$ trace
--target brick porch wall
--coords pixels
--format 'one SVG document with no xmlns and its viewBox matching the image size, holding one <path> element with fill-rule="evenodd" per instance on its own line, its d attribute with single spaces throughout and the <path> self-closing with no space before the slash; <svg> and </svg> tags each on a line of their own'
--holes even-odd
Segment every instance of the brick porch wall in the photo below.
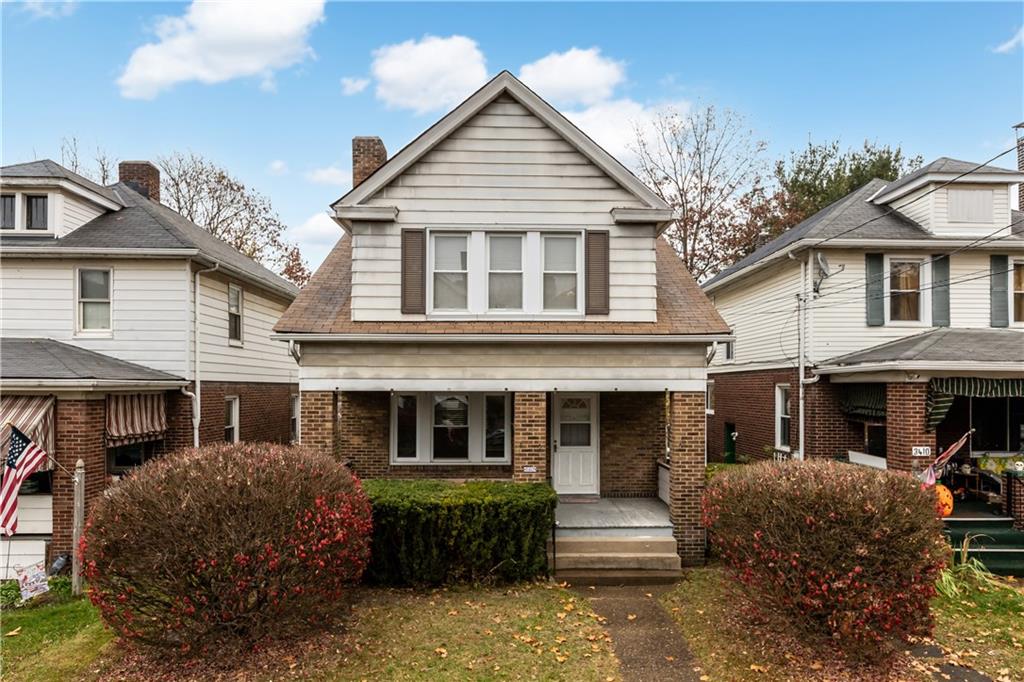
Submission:
<svg viewBox="0 0 1024 682">
<path fill-rule="evenodd" d="M 798 448 L 799 431 L 798 376 L 794 370 L 770 370 L 716 374 L 708 377 L 715 382 L 715 414 L 708 416 L 708 461 L 722 461 L 724 457 L 725 423 L 735 424 L 737 435 L 736 454 L 751 459 L 771 459 L 775 438 L 775 385 L 789 383 L 792 394 L 792 412 L 789 447 L 794 451 Z M 848 450 L 863 447 L 863 433 L 841 410 L 839 400 L 840 385 L 831 383 L 827 377 L 822 377 L 817 383 L 805 385 L 805 456 L 809 458 L 845 456 Z"/>
<path fill-rule="evenodd" d="M 887 467 L 891 470 L 917 473 L 925 469 L 934 458 L 936 446 L 936 431 L 928 431 L 925 424 L 927 383 L 908 383 L 890 383 L 886 385 Z M 912 457 L 913 446 L 927 446 L 932 448 L 932 457 Z"/>
<path fill-rule="evenodd" d="M 80 457 L 85 463 L 85 489 L 86 515 L 107 486 L 105 436 L 106 404 L 104 395 L 96 399 L 58 399 L 56 403 L 54 457 L 60 466 L 55 466 L 52 475 L 53 524 L 50 557 L 72 550 L 74 489 L 72 474 Z"/>
<path fill-rule="evenodd" d="M 516 392 L 513 401 L 513 442 L 512 457 L 513 461 L 512 472 L 513 480 L 520 482 L 544 482 L 548 480 L 548 412 L 547 395 L 543 392 Z M 531 472 L 524 471 L 526 467 L 534 468 Z"/>
<path fill-rule="evenodd" d="M 600 394 L 600 493 L 602 497 L 657 497 L 658 487 L 657 459 L 665 454 L 665 394 L 645 392 L 630 393 L 608 392 Z"/>
<path fill-rule="evenodd" d="M 1002 479 L 1003 483 L 1002 510 L 1005 515 L 1013 517 L 1014 521 L 1014 528 L 1020 530 L 1024 530 L 1024 477 L 1004 473 Z"/>
<path fill-rule="evenodd" d="M 704 487 L 705 413 L 705 394 L 701 392 L 673 392 L 670 396 L 670 438 L 671 448 L 670 471 L 670 500 L 669 509 L 679 554 L 685 565 L 699 565 L 704 562 L 705 548 L 705 532 L 701 522 L 701 499 Z"/>
</svg>

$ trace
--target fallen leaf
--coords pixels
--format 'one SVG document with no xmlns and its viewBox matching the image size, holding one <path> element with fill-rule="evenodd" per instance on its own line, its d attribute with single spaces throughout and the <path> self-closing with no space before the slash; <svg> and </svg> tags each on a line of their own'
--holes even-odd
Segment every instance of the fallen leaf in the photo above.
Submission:
<svg viewBox="0 0 1024 682">
<path fill-rule="evenodd" d="M 629 614 L 628 613 L 627 618 L 629 621 L 633 621 L 637 619 L 637 615 L 635 614 Z"/>
<path fill-rule="evenodd" d="M 666 661 L 671 662 L 675 661 L 675 657 L 673 656 L 666 656 L 664 657 Z"/>
<path fill-rule="evenodd" d="M 448 654 L 447 650 L 443 647 L 438 647 L 433 651 L 442 658 L 446 658 Z"/>
<path fill-rule="evenodd" d="M 763 673 L 767 672 L 767 667 L 756 664 L 750 664 L 750 670 L 757 672 Z"/>
<path fill-rule="evenodd" d="M 4 635 L 10 637 L 19 635 L 22 628 L 21 626 L 20 626 Z"/>
</svg>

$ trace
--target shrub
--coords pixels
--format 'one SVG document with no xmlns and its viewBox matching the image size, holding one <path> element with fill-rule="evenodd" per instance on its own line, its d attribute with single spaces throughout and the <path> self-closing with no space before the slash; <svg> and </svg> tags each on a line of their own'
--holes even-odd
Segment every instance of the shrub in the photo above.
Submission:
<svg viewBox="0 0 1024 682">
<path fill-rule="evenodd" d="M 245 443 L 182 451 L 146 464 L 111 489 L 92 509 L 83 539 L 84 572 L 92 598 L 106 623 L 127 639 L 154 646 L 171 646 L 187 652 L 253 644 L 273 633 L 287 634 L 306 623 L 323 621 L 335 613 L 348 585 L 360 578 L 368 560 L 371 525 L 369 504 L 359 482 L 346 468 L 329 457 L 301 448 L 259 443 Z"/>
<path fill-rule="evenodd" d="M 885 658 L 902 639 L 931 631 L 929 602 L 935 593 L 935 582 L 948 553 L 936 515 L 934 491 L 924 490 L 914 477 L 827 461 L 751 464 L 717 476 L 708 485 L 704 500 L 704 520 L 711 532 L 712 543 L 754 608 L 790 627 L 797 636 L 827 635 L 849 658 Z"/>
<path fill-rule="evenodd" d="M 557 498 L 549 485 L 496 482 L 472 482 L 461 484 L 433 481 L 373 480 L 365 483 L 374 510 L 373 557 L 367 573 L 369 579 L 383 584 L 440 584 L 464 581 L 500 580 L 510 581 L 534 578 L 546 571 L 546 544 L 552 529 Z"/>
</svg>

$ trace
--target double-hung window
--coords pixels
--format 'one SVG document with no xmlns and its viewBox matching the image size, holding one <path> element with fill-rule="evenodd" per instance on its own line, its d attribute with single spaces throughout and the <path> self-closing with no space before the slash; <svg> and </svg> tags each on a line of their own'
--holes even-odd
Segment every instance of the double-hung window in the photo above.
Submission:
<svg viewBox="0 0 1024 682">
<path fill-rule="evenodd" d="M 95 269 L 79 268 L 78 273 L 78 332 L 109 332 L 111 328 L 111 279 L 112 271 L 108 269 Z"/>
<path fill-rule="evenodd" d="M 578 307 L 579 278 L 578 265 L 579 238 L 575 235 L 544 235 L 543 240 L 543 307 L 544 311 L 575 311 Z"/>
<path fill-rule="evenodd" d="M 238 286 L 233 284 L 229 284 L 228 289 L 228 332 L 229 342 L 236 344 L 241 344 L 243 340 L 243 311 L 244 307 L 243 290 Z"/>
<path fill-rule="evenodd" d="M 1013 319 L 1015 323 L 1024 325 L 1024 261 L 1015 261 L 1011 273 L 1012 290 L 1011 292 L 1012 298 L 1011 305 L 1013 312 Z"/>
<path fill-rule="evenodd" d="M 0 214 L 2 214 L 2 221 L 0 221 L 0 229 L 8 230 L 16 228 L 16 196 L 11 194 L 0 195 Z"/>
<path fill-rule="evenodd" d="M 26 206 L 26 229 L 33 230 L 47 230 L 48 226 L 47 205 L 48 199 L 47 195 L 27 195 L 25 200 Z"/>
<path fill-rule="evenodd" d="M 462 234 L 436 234 L 433 239 L 433 309 L 443 311 L 465 311 L 468 307 L 468 278 L 469 274 L 468 235 Z"/>
<path fill-rule="evenodd" d="M 228 443 L 235 443 L 239 442 L 239 398 L 236 396 L 229 396 L 225 398 L 224 441 Z"/>
<path fill-rule="evenodd" d="M 519 235 L 510 235 L 490 234 L 488 238 L 488 308 L 492 310 L 517 311 L 523 309 L 523 237 Z"/>
<path fill-rule="evenodd" d="M 914 322 L 923 321 L 922 310 L 922 261 L 913 259 L 901 260 L 891 259 L 889 270 L 889 319 L 893 321 Z"/>
<path fill-rule="evenodd" d="M 291 442 L 296 443 L 300 441 L 300 414 L 301 404 L 299 395 L 294 394 L 290 396 L 290 438 Z"/>
<path fill-rule="evenodd" d="M 776 449 L 788 451 L 790 448 L 791 424 L 791 401 L 790 386 L 787 384 L 776 384 L 775 407 L 775 445 Z"/>
<path fill-rule="evenodd" d="M 503 464 L 509 461 L 511 446 L 511 413 L 508 393 L 394 393 L 391 408 L 391 461 L 395 464 Z"/>
</svg>

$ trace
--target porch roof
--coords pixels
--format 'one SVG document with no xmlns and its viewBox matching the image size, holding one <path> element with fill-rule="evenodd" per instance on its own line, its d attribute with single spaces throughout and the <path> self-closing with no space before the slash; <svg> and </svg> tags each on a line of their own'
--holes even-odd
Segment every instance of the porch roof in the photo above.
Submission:
<svg viewBox="0 0 1024 682">
<path fill-rule="evenodd" d="M 173 388 L 187 383 L 183 378 L 161 371 L 47 338 L 1 338 L 0 343 L 0 355 L 3 361 L 0 370 L 0 381 L 6 390 L 21 387 L 47 387 L 55 389 L 73 386 L 77 388 L 107 387 L 112 386 Z"/>
</svg>

